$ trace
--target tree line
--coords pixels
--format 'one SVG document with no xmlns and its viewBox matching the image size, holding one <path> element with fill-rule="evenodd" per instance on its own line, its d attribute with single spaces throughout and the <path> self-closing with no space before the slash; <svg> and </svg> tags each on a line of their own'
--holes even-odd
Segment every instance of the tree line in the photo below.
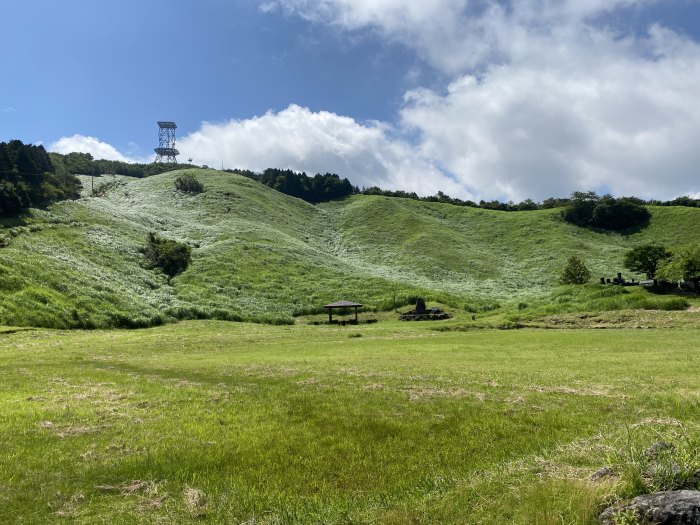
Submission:
<svg viewBox="0 0 700 525">
<path fill-rule="evenodd" d="M 0 217 L 9 217 L 18 215 L 21 211 L 31 207 L 42 207 L 59 200 L 79 198 L 80 181 L 74 176 L 64 171 L 57 171 L 50 156 L 42 145 L 23 144 L 20 140 L 13 140 L 0 143 Z"/>
<path fill-rule="evenodd" d="M 131 163 L 123 161 L 99 159 L 95 160 L 90 153 L 73 152 L 68 154 L 50 153 L 51 158 L 55 165 L 59 166 L 69 174 L 98 176 L 108 174 L 113 175 L 113 174 L 139 178 L 151 176 L 178 169 L 185 169 L 193 167 L 189 164 L 139 163 Z"/>
<path fill-rule="evenodd" d="M 440 191 L 430 196 L 420 196 L 414 192 L 398 190 L 384 190 L 376 186 L 359 188 L 345 178 L 333 173 L 309 175 L 303 172 L 270 168 L 260 172 L 238 169 L 224 171 L 245 176 L 283 193 L 314 203 L 343 198 L 355 194 L 376 195 L 500 211 L 526 211 L 562 208 L 562 216 L 566 221 L 580 226 L 612 230 L 620 230 L 644 224 L 649 216 L 646 205 L 700 207 L 700 199 L 684 196 L 669 201 L 653 200 L 645 201 L 635 197 L 614 198 L 610 195 L 600 196 L 593 192 L 574 192 L 570 197 L 545 199 L 540 203 L 528 198 L 518 203 L 493 200 L 472 201 L 452 197 Z M 0 148 L 0 216 L 13 215 L 31 206 L 43 206 L 54 201 L 78 196 L 79 183 L 74 174 L 97 176 L 111 174 L 142 178 L 177 169 L 193 168 L 191 164 L 133 163 L 93 158 L 91 154 L 76 152 L 65 154 L 47 153 L 42 146 L 25 145 L 14 139 Z"/>
<path fill-rule="evenodd" d="M 317 174 L 311 177 L 304 172 L 298 173 L 288 169 L 284 170 L 272 168 L 268 168 L 261 173 L 257 173 L 249 170 L 225 170 L 230 172 L 239 174 L 257 181 L 280 192 L 306 201 L 311 203 L 315 203 L 343 198 L 359 192 L 358 188 L 353 186 L 347 178 L 341 179 L 339 175 L 331 173 Z"/>
</svg>

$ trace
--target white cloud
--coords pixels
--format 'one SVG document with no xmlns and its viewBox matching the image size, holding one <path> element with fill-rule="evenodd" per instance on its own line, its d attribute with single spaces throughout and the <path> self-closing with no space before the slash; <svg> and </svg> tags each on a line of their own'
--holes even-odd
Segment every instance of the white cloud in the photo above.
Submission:
<svg viewBox="0 0 700 525">
<path fill-rule="evenodd" d="M 113 146 L 94 137 L 80 135 L 76 135 L 61 138 L 49 146 L 49 151 L 65 154 L 73 152 L 90 153 L 94 159 L 98 159 L 113 160 L 129 162 L 139 162 L 139 160 L 127 157 L 121 153 Z"/>
<path fill-rule="evenodd" d="M 314 112 L 296 105 L 291 105 L 285 110 L 246 120 L 234 120 L 223 123 L 204 123 L 200 130 L 181 139 L 177 144 L 183 158 L 192 157 L 194 163 L 219 167 L 223 161 L 225 167 L 247 169 L 258 171 L 271 167 L 314 173 L 334 172 L 351 180 L 353 184 L 360 186 L 378 185 L 388 189 L 401 189 L 427 194 L 435 193 L 439 189 L 449 190 L 455 195 L 464 193 L 463 189 L 420 155 L 417 149 L 405 142 L 389 138 L 391 129 L 379 123 L 361 124 L 350 118 L 327 112 Z"/>
<path fill-rule="evenodd" d="M 539 68 L 518 64 L 495 65 L 480 77 L 465 75 L 456 79 L 445 94 L 419 90 L 407 94 L 407 104 L 402 113 L 403 123 L 421 132 L 421 148 L 424 156 L 439 161 L 462 182 L 487 198 L 504 197 L 517 200 L 527 197 L 542 198 L 567 194 L 575 189 L 606 189 L 614 193 L 652 197 L 670 197 L 681 191 L 698 187 L 697 168 L 700 164 L 700 151 L 696 146 L 700 137 L 700 107 L 693 103 L 700 78 L 700 47 L 686 40 L 682 50 L 673 57 L 650 60 L 631 55 L 607 56 L 594 67 L 579 69 L 578 62 L 595 62 L 599 48 L 591 47 L 586 55 L 580 53 L 570 61 Z M 656 52 L 670 44 L 678 46 L 677 36 L 655 30 L 648 48 Z"/>
<path fill-rule="evenodd" d="M 245 120 L 203 124 L 199 130 L 179 140 L 180 159 L 193 157 L 194 163 L 261 170 L 272 166 L 309 172 L 336 172 L 360 186 L 376 185 L 428 194 L 440 191 L 463 198 L 517 200 L 566 195 L 576 189 L 659 198 L 700 193 L 700 147 L 700 105 L 695 103 L 700 82 L 700 47 L 696 41 L 657 25 L 647 28 L 620 27 L 626 17 L 619 18 L 615 29 L 605 25 L 605 14 L 620 8 L 640 9 L 659 0 L 414 0 L 266 0 L 260 7 L 265 12 L 277 9 L 349 31 L 369 30 L 414 50 L 416 54 L 452 80 L 444 90 L 419 89 L 408 92 L 395 124 L 363 123 L 327 111 L 314 112 L 296 105 Z M 57 151 L 88 151 L 96 157 L 126 159 L 118 150 L 93 138 L 77 136 L 62 139 L 50 147 Z"/>
<path fill-rule="evenodd" d="M 640 9 L 656 0 L 525 0 L 514 2 L 455 0 L 414 1 L 396 0 L 276 0 L 275 6 L 318 23 L 328 23 L 351 31 L 369 29 L 413 49 L 422 58 L 453 79 L 445 91 L 415 90 L 407 93 L 400 117 L 401 131 L 418 133 L 418 158 L 454 176 L 463 190 L 454 194 L 514 200 L 565 195 L 578 188 L 651 197 L 666 198 L 700 189 L 695 167 L 700 165 L 700 106 L 694 103 L 700 79 L 700 47 L 695 41 L 659 26 L 644 28 L 606 26 L 606 14 L 619 8 Z M 436 184 L 431 191 L 448 190 Z"/>
<path fill-rule="evenodd" d="M 549 42 L 549 37 L 556 33 L 563 36 L 574 31 L 587 20 L 623 7 L 648 4 L 658 0 L 520 0 L 516 1 L 480 0 L 276 0 L 263 3 L 264 11 L 270 11 L 273 6 L 315 22 L 331 24 L 350 31 L 369 29 L 388 39 L 405 45 L 415 50 L 418 55 L 435 67 L 449 74 L 456 74 L 468 68 L 479 67 L 494 61 L 506 61 L 524 56 L 530 46 Z M 549 52 L 556 52 L 556 48 L 549 47 Z"/>
</svg>

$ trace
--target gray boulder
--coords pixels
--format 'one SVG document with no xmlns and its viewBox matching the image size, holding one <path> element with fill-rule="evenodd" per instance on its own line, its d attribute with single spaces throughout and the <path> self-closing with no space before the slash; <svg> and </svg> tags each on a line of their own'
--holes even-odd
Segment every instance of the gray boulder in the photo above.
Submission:
<svg viewBox="0 0 700 525">
<path fill-rule="evenodd" d="M 646 525 L 700 525 L 700 491 L 694 490 L 680 490 L 661 492 L 640 496 L 628 503 L 608 508 L 599 516 L 599 524 L 604 525 L 615 525 L 614 516 L 621 513 L 634 512 L 639 522 Z"/>
</svg>

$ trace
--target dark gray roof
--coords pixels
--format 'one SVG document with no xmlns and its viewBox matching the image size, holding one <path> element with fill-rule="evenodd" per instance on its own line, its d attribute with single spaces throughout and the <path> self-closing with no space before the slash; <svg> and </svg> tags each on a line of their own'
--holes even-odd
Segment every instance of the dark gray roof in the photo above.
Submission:
<svg viewBox="0 0 700 525">
<path fill-rule="evenodd" d="M 363 305 L 361 304 L 343 300 L 337 302 L 322 306 L 325 308 L 336 308 L 357 307 L 362 307 Z"/>
</svg>

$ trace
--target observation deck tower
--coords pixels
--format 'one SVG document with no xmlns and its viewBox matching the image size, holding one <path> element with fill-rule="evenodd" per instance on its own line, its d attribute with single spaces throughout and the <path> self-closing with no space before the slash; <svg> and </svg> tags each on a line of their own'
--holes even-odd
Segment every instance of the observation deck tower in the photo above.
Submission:
<svg viewBox="0 0 700 525">
<path fill-rule="evenodd" d="M 175 131 L 177 127 L 176 122 L 164 121 L 158 121 L 159 131 L 159 147 L 154 149 L 157 156 L 155 162 L 160 163 L 176 164 L 176 156 L 179 155 L 179 151 L 175 147 Z"/>
</svg>

